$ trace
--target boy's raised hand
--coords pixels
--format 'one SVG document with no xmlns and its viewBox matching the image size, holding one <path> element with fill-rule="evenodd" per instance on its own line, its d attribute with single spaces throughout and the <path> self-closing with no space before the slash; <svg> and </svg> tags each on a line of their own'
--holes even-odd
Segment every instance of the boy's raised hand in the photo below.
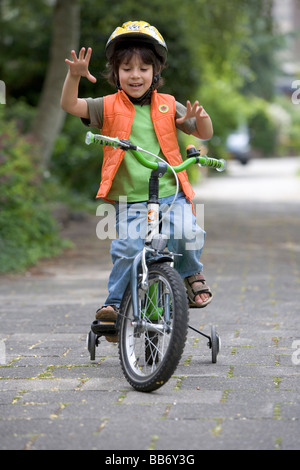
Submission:
<svg viewBox="0 0 300 470">
<path fill-rule="evenodd" d="M 213 128 L 211 120 L 209 116 L 202 106 L 201 106 L 197 100 L 192 106 L 190 101 L 187 101 L 186 112 L 184 116 L 175 120 L 179 124 L 183 124 L 187 120 L 192 118 L 196 118 L 196 130 L 191 134 L 200 139 L 207 140 L 211 138 L 213 134 Z"/>
<path fill-rule="evenodd" d="M 199 106 L 199 102 L 197 100 L 192 106 L 190 101 L 187 101 L 187 108 L 185 116 L 176 120 L 177 123 L 180 124 L 184 123 L 185 120 L 192 118 L 200 119 L 209 117 L 205 110 L 204 110 L 203 106 Z"/>
<path fill-rule="evenodd" d="M 82 76 L 86 78 L 93 83 L 97 81 L 96 77 L 90 74 L 89 69 L 88 69 L 91 56 L 92 52 L 92 48 L 88 48 L 86 55 L 85 54 L 85 49 L 86 48 L 82 47 L 77 58 L 76 52 L 72 49 L 71 53 L 73 60 L 65 59 L 65 61 L 69 66 L 69 70 L 71 75 L 76 76 Z"/>
</svg>

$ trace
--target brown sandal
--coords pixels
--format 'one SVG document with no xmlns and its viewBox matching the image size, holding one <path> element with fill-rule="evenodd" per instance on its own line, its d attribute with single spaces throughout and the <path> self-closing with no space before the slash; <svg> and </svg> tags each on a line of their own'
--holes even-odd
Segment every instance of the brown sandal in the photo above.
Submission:
<svg viewBox="0 0 300 470">
<path fill-rule="evenodd" d="M 102 321 L 103 323 L 110 324 L 115 324 L 119 311 L 119 310 L 116 306 L 112 305 L 113 306 L 108 305 L 110 306 L 103 306 L 99 309 L 97 310 L 96 315 L 96 319 Z M 109 335 L 105 336 L 106 340 L 109 342 L 117 343 L 118 341 L 118 335 Z"/>
<path fill-rule="evenodd" d="M 96 313 L 96 319 L 102 320 L 106 322 L 115 322 L 117 318 L 119 310 L 115 305 L 105 305 L 98 309 Z"/>
<path fill-rule="evenodd" d="M 206 284 L 204 275 L 201 273 L 197 273 L 188 277 L 184 280 L 187 291 L 189 303 L 189 308 L 203 308 L 207 306 L 213 299 L 213 295 L 210 289 Z M 202 302 L 201 304 L 197 304 L 194 299 L 198 295 L 202 294 L 207 293 L 211 296 L 207 300 Z"/>
</svg>

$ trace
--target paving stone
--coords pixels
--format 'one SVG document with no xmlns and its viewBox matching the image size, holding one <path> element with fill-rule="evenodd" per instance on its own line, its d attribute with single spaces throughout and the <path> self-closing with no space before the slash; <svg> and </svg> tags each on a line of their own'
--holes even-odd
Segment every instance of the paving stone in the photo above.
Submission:
<svg viewBox="0 0 300 470">
<path fill-rule="evenodd" d="M 106 284 L 110 269 L 109 242 L 96 240 L 96 217 L 89 218 L 83 225 L 75 221 L 66 231 L 74 235 L 77 248 L 72 254 L 41 263 L 24 274 L 0 277 L 0 360 L 0 449 L 31 450 L 67 449 L 128 450 L 169 450 L 240 449 L 299 450 L 300 412 L 300 364 L 295 362 L 300 344 L 300 228 L 299 205 L 289 201 L 258 201 L 256 197 L 241 201 L 213 197 L 208 200 L 206 190 L 208 184 L 204 188 L 206 243 L 202 259 L 207 279 L 214 292 L 214 301 L 208 308 L 190 310 L 190 324 L 209 335 L 212 323 L 216 325 L 223 341 L 217 364 L 212 364 L 207 340 L 189 329 L 186 347 L 173 377 L 160 389 L 150 394 L 135 392 L 122 375 L 117 346 L 102 339 L 96 353 L 96 361 L 90 361 L 86 346 L 86 337 L 96 310 L 105 300 Z M 198 201 L 203 202 L 200 186 L 197 192 Z"/>
</svg>

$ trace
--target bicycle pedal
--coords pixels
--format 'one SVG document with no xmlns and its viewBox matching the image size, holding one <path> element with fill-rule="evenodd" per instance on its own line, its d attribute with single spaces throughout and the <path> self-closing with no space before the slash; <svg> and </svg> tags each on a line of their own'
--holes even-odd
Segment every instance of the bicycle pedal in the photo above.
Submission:
<svg viewBox="0 0 300 470">
<path fill-rule="evenodd" d="M 99 320 L 94 320 L 91 326 L 91 330 L 97 335 L 101 335 L 106 334 L 116 335 L 117 334 L 116 327 L 116 322 L 106 322 Z"/>
</svg>

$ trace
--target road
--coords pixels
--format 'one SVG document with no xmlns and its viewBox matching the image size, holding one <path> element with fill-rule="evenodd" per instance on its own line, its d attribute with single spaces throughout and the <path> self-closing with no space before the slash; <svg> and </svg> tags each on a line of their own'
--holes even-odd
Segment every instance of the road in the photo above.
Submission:
<svg viewBox="0 0 300 470">
<path fill-rule="evenodd" d="M 204 339 L 190 329 L 182 359 L 173 377 L 159 390 L 150 394 L 139 393 L 133 390 L 123 377 L 119 363 L 117 346 L 103 340 L 97 350 L 96 361 L 90 362 L 86 347 L 86 335 L 97 308 L 105 299 L 107 278 L 110 271 L 109 242 L 96 239 L 97 217 L 86 217 L 82 222 L 72 220 L 62 232 L 74 241 L 75 247 L 52 261 L 43 261 L 22 275 L 0 276 L 0 449 L 48 450 L 53 449 L 98 449 L 105 453 L 126 450 L 133 455 L 137 451 L 157 452 L 164 449 L 175 454 L 182 450 L 196 455 L 197 451 L 208 449 L 256 449 L 279 450 L 299 449 L 300 413 L 300 259 L 299 180 L 294 175 L 300 164 L 298 159 L 254 161 L 243 167 L 232 161 L 227 174 L 209 178 L 196 188 L 198 203 L 204 203 L 206 238 L 203 260 L 205 273 L 214 294 L 214 300 L 207 308 L 190 310 L 190 325 L 209 333 L 211 324 L 215 323 L 223 341 L 217 364 L 212 364 L 209 350 Z"/>
<path fill-rule="evenodd" d="M 247 165 L 242 165 L 237 161 L 229 161 L 227 165 L 227 176 L 223 178 L 221 173 L 219 178 L 207 178 L 204 183 L 199 189 L 201 197 L 211 201 L 246 202 L 261 202 L 300 203 L 300 158 L 290 157 L 284 158 L 256 159 L 251 160 Z"/>
</svg>

